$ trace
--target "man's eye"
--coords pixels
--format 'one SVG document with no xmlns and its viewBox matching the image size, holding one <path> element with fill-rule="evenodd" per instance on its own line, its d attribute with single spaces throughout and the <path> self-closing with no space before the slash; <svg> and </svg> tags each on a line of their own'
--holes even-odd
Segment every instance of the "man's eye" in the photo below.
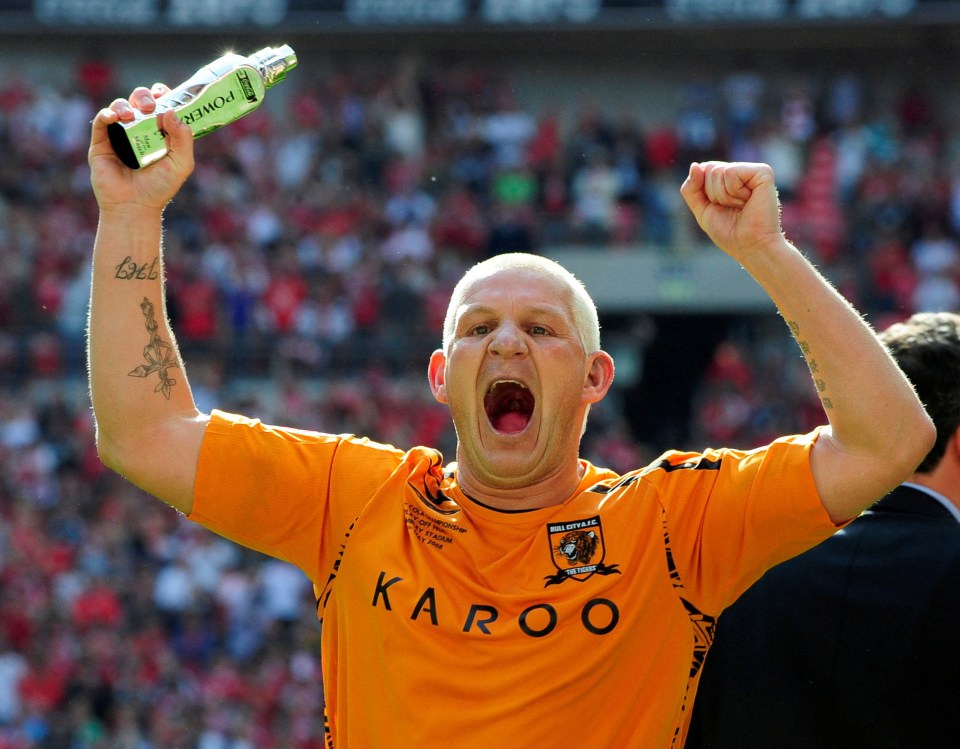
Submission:
<svg viewBox="0 0 960 749">
<path fill-rule="evenodd" d="M 544 335 L 548 335 L 549 333 L 548 329 L 541 325 L 535 325 L 530 327 L 530 333 L 537 336 Z"/>
<path fill-rule="evenodd" d="M 473 335 L 485 335 L 490 332 L 490 326 L 485 324 L 481 324 L 473 327 L 469 332 Z"/>
</svg>

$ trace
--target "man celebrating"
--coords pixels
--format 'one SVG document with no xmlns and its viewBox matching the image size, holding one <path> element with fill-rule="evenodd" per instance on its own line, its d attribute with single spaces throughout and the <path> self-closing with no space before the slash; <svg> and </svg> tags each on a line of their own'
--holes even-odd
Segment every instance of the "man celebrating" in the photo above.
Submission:
<svg viewBox="0 0 960 749">
<path fill-rule="evenodd" d="M 190 130 L 167 111 L 159 119 L 171 146 L 166 157 L 141 172 L 130 171 L 112 154 L 105 126 L 153 108 L 158 86 L 114 102 L 93 121 L 89 159 L 101 217 L 95 245 L 89 333 L 90 378 L 100 455 L 106 464 L 208 529 L 299 566 L 314 584 L 323 629 L 322 652 L 328 743 L 334 747 L 553 746 L 575 739 L 579 747 L 681 747 L 715 617 L 767 569 L 827 537 L 910 475 L 930 447 L 934 430 L 907 380 L 857 314 L 782 235 L 773 171 L 760 164 L 694 163 L 680 191 L 704 232 L 760 282 L 784 315 L 810 365 L 830 423 L 809 434 L 787 436 L 757 451 L 668 452 L 651 465 L 620 475 L 581 460 L 578 448 L 590 407 L 605 397 L 615 375 L 612 358 L 600 348 L 597 311 L 582 285 L 559 265 L 534 255 L 499 255 L 469 270 L 451 295 L 441 348 L 430 359 L 427 377 L 435 398 L 448 406 L 459 439 L 454 463 L 427 446 L 404 451 L 363 438 L 270 426 L 235 414 L 198 412 L 164 311 L 162 277 L 117 277 L 118 263 L 162 263 L 162 212 L 194 168 Z"/>
</svg>

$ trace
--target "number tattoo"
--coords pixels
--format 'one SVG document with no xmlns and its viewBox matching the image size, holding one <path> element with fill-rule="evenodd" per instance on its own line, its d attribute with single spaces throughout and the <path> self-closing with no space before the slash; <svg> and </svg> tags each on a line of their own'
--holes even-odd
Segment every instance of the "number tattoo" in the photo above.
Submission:
<svg viewBox="0 0 960 749">
<path fill-rule="evenodd" d="M 159 278 L 157 267 L 159 263 L 159 257 L 154 258 L 152 262 L 148 263 L 139 264 L 133 261 L 131 257 L 127 256 L 124 260 L 115 267 L 115 278 L 122 280 L 155 280 Z"/>
</svg>

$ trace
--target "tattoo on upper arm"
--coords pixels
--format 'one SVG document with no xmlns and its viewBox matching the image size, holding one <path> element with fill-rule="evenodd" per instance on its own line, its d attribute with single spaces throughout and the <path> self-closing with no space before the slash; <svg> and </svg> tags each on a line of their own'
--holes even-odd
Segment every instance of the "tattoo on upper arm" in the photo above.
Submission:
<svg viewBox="0 0 960 749">
<path fill-rule="evenodd" d="M 159 277 L 158 265 L 159 267 L 159 256 L 155 257 L 151 262 L 141 264 L 134 261 L 128 256 L 115 267 L 115 278 L 122 280 L 157 280 Z"/>
<path fill-rule="evenodd" d="M 145 324 L 150 336 L 150 340 L 143 350 L 143 355 L 147 362 L 128 372 L 129 376 L 145 378 L 155 372 L 159 377 L 160 381 L 153 392 L 161 392 L 169 400 L 172 387 L 177 381 L 168 375 L 168 370 L 180 366 L 175 352 L 170 344 L 163 341 L 158 334 L 159 326 L 155 318 L 154 306 L 145 296 L 140 305 L 140 309 L 146 320 Z"/>
<path fill-rule="evenodd" d="M 798 324 L 794 321 L 786 321 L 801 350 L 806 360 L 811 374 L 816 375 L 819 371 L 819 366 L 816 360 L 810 357 L 811 348 L 807 342 L 800 338 L 800 329 Z M 814 377 L 813 381 L 816 389 L 821 399 L 822 404 L 825 410 L 830 410 L 834 407 L 831 399 L 825 395 L 827 384 L 824 378 Z"/>
</svg>

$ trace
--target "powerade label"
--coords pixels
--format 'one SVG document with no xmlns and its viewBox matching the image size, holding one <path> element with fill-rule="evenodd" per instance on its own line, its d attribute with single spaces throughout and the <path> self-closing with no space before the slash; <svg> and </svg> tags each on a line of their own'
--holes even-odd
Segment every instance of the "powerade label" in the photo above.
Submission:
<svg viewBox="0 0 960 749">
<path fill-rule="evenodd" d="M 235 98 L 235 92 L 231 90 L 225 96 L 219 95 L 211 98 L 200 105 L 188 110 L 182 110 L 180 114 L 181 120 L 188 125 L 192 125 L 206 116 L 215 112 L 228 104 L 233 102 Z"/>
</svg>

